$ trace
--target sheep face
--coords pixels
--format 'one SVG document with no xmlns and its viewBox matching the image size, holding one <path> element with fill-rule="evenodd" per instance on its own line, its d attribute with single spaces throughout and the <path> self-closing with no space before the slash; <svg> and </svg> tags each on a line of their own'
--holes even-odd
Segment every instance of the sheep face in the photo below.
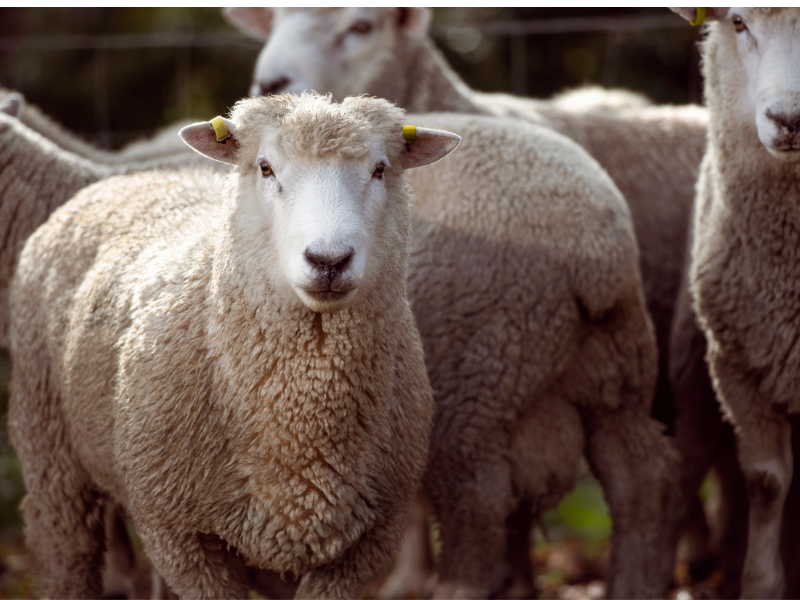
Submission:
<svg viewBox="0 0 800 600">
<path fill-rule="evenodd" d="M 276 267 L 271 270 L 274 289 L 290 290 L 311 310 L 321 312 L 340 310 L 352 304 L 359 294 L 369 293 L 381 268 L 375 256 L 395 252 L 396 236 L 380 236 L 378 231 L 388 227 L 396 231 L 398 215 L 391 210 L 387 180 L 400 175 L 388 159 L 379 139 L 362 157 L 344 160 L 333 157 L 312 159 L 281 151 L 281 145 L 266 139 L 243 181 L 248 197 L 242 200 L 248 207 L 247 213 L 253 220 L 249 225 L 269 231 L 267 254 L 273 258 Z"/>
<path fill-rule="evenodd" d="M 298 93 L 307 90 L 330 92 L 337 100 L 369 88 L 369 84 L 385 71 L 390 70 L 398 48 L 404 47 L 407 37 L 422 36 L 428 32 L 429 12 L 421 8 L 355 8 L 312 10 L 230 8 L 224 12 L 227 19 L 247 34 L 267 41 L 258 59 L 250 92 L 252 96 L 271 94 L 283 91 Z M 405 77 L 406 73 L 397 73 L 397 77 Z"/>
<path fill-rule="evenodd" d="M 283 94 L 242 100 L 235 107 L 222 129 L 204 121 L 182 129 L 180 135 L 191 148 L 213 159 L 235 165 L 230 184 L 231 236 L 238 245 L 234 251 L 245 265 L 241 272 L 268 279 L 269 289 L 291 302 L 299 301 L 314 312 L 330 312 L 346 308 L 378 287 L 404 286 L 410 228 L 409 193 L 404 174 L 405 169 L 423 166 L 442 158 L 458 146 L 461 137 L 447 132 L 417 128 L 410 140 L 403 137 L 404 112 L 385 100 L 357 97 L 335 104 L 329 96 Z"/>
<path fill-rule="evenodd" d="M 747 9 L 731 8 L 715 27 L 714 35 L 720 36 L 720 50 L 726 57 L 719 56 L 711 68 L 725 70 L 719 75 L 723 84 L 721 91 L 735 99 L 737 111 L 746 122 L 754 122 L 759 139 L 772 156 L 784 161 L 800 161 L 800 42 L 800 9 Z"/>
</svg>

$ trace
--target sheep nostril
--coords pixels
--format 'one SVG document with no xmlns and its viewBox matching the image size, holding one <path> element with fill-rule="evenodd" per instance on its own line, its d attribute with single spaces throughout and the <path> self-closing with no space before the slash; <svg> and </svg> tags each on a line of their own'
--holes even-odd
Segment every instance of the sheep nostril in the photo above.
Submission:
<svg viewBox="0 0 800 600">
<path fill-rule="evenodd" d="M 268 95 L 277 93 L 286 88 L 290 82 L 290 79 L 286 77 L 281 77 L 281 78 L 267 82 L 263 83 L 259 83 L 260 91 L 261 95 Z"/>
<path fill-rule="evenodd" d="M 777 114 L 768 109 L 766 112 L 766 116 L 777 124 L 782 128 L 785 129 L 792 134 L 800 132 L 800 111 L 790 115 L 782 114 Z"/>
<path fill-rule="evenodd" d="M 329 278 L 333 278 L 337 272 L 341 272 L 347 269 L 352 259 L 354 252 L 353 248 L 349 248 L 343 252 L 334 255 L 330 254 L 325 254 L 307 249 L 305 255 L 307 262 L 313 267 L 324 271 Z"/>
</svg>

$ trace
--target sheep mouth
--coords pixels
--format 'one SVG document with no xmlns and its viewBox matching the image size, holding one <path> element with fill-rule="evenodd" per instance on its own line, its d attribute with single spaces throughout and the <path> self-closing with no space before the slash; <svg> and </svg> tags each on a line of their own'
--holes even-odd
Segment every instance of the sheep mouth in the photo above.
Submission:
<svg viewBox="0 0 800 600">
<path fill-rule="evenodd" d="M 788 162 L 795 162 L 800 161 L 800 147 L 779 147 L 767 148 L 772 156 L 780 160 Z"/>
<path fill-rule="evenodd" d="M 341 291 L 335 291 L 331 290 L 323 291 L 311 291 L 305 290 L 305 293 L 310 297 L 318 301 L 323 302 L 338 301 L 346 297 L 353 290 Z"/>
</svg>

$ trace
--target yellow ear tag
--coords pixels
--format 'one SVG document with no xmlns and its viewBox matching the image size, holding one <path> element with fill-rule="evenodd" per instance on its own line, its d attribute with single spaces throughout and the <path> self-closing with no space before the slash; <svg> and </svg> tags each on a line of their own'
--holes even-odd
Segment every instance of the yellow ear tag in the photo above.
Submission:
<svg viewBox="0 0 800 600">
<path fill-rule="evenodd" d="M 213 119 L 210 122 L 216 134 L 216 141 L 221 142 L 225 141 L 228 137 L 228 131 L 224 121 L 222 117 L 218 116 Z"/>
<path fill-rule="evenodd" d="M 407 140 L 414 140 L 416 137 L 416 127 L 412 125 L 404 125 L 402 129 L 402 137 Z"/>
<path fill-rule="evenodd" d="M 696 19 L 689 22 L 693 26 L 699 26 L 703 24 L 705 20 L 706 16 L 706 8 L 702 7 L 696 7 Z"/>
</svg>

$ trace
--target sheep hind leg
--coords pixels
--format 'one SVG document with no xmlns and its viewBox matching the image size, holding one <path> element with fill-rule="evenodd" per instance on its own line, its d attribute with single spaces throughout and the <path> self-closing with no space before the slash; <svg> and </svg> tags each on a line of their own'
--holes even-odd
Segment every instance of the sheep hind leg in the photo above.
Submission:
<svg viewBox="0 0 800 600">
<path fill-rule="evenodd" d="M 506 582 L 510 572 L 504 560 L 506 545 L 506 519 L 516 506 L 512 488 L 509 463 L 494 454 L 481 453 L 481 460 L 468 480 L 449 481 L 447 485 L 449 489 L 445 495 L 431 494 L 431 500 L 440 525 L 442 548 L 439 564 L 439 579 L 434 594 L 434 598 L 488 598 Z"/>
<path fill-rule="evenodd" d="M 119 508 L 110 503 L 106 506 L 105 517 L 105 528 L 106 542 L 105 565 L 103 576 L 103 597 L 107 599 L 118 598 L 135 598 L 134 583 L 135 557 L 131 541 L 126 528 L 124 516 Z"/>
<path fill-rule="evenodd" d="M 506 546 L 506 562 L 510 568 L 510 576 L 506 586 L 496 593 L 496 597 L 513 599 L 518 598 L 532 598 L 536 596 L 533 567 L 531 560 L 531 536 L 534 519 L 532 503 L 524 500 L 506 520 L 507 537 Z"/>
<path fill-rule="evenodd" d="M 71 477 L 53 478 L 60 482 L 45 492 L 39 490 L 26 496 L 21 505 L 26 525 L 25 530 L 26 545 L 35 562 L 40 579 L 50 598 L 97 598 L 102 596 L 102 580 L 103 556 L 105 548 L 104 540 L 103 507 L 96 493 L 85 489 L 72 494 L 68 492 Z"/>
<path fill-rule="evenodd" d="M 612 542 L 607 598 L 662 598 L 672 574 L 665 571 L 665 558 L 668 548 L 669 508 L 677 491 L 677 482 L 673 481 L 678 455 L 662 432 L 662 426 L 652 419 L 643 411 L 621 409 L 592 415 L 587 422 L 587 458 L 594 473 L 602 485 L 613 521 Z"/>
</svg>

